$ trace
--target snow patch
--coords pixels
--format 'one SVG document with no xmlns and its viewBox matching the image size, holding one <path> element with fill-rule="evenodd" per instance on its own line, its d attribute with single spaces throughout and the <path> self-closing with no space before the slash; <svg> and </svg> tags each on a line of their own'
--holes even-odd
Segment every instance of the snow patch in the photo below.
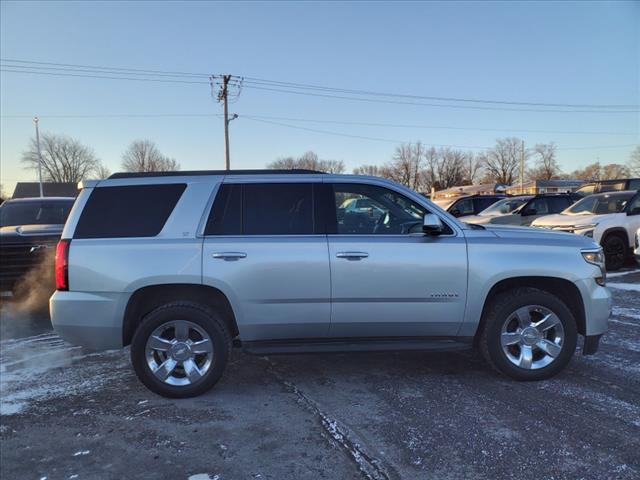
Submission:
<svg viewBox="0 0 640 480">
<path fill-rule="evenodd" d="M 612 288 L 620 290 L 631 291 L 640 292 L 640 284 L 626 283 L 614 283 L 608 282 L 607 285 L 610 288 Z"/>
</svg>

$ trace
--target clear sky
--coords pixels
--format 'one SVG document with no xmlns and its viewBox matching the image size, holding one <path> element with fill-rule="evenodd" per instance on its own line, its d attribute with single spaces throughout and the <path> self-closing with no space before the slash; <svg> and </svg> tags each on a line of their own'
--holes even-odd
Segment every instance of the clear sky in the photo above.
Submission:
<svg viewBox="0 0 640 480">
<path fill-rule="evenodd" d="M 213 3 L 197 2 L 1 2 L 0 51 L 2 59 L 234 75 L 334 87 L 419 95 L 542 103 L 640 105 L 640 2 L 497 2 L 443 3 L 359 2 L 347 3 L 299 2 Z M 569 171 L 595 161 L 625 163 L 640 138 L 639 113 L 542 112 L 474 109 L 357 101 L 259 90 L 246 86 L 231 111 L 241 116 L 231 123 L 231 159 L 233 168 L 257 168 L 278 157 L 314 150 L 322 158 L 343 160 L 350 170 L 362 164 L 381 164 L 389 160 L 398 141 L 421 141 L 428 144 L 490 147 L 498 136 L 519 136 L 529 145 L 555 140 L 562 168 Z M 122 152 L 133 139 L 155 140 L 162 152 L 179 160 L 183 169 L 224 168 L 223 121 L 215 116 L 107 117 L 103 115 L 219 114 L 223 109 L 212 97 L 208 84 L 146 82 L 1 72 L 1 182 L 10 194 L 15 181 L 36 179 L 20 165 L 20 156 L 33 132 L 32 115 L 41 116 L 41 131 L 69 134 L 92 147 L 109 169 L 117 172 Z M 259 122 L 243 115 L 319 120 L 315 122 L 269 119 L 288 126 Z M 350 136 L 293 129 L 292 125 Z M 352 125 L 348 122 L 393 124 L 397 126 Z M 84 118 L 58 118 L 54 115 L 90 115 Z"/>
</svg>

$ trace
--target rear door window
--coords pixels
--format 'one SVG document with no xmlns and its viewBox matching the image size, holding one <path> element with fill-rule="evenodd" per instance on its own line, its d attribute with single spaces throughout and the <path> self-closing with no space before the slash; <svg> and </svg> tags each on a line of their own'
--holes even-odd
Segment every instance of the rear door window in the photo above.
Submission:
<svg viewBox="0 0 640 480">
<path fill-rule="evenodd" d="M 205 230 L 205 235 L 309 235 L 321 230 L 314 218 L 314 183 L 252 183 L 250 184 L 223 184 L 215 199 Z"/>
<path fill-rule="evenodd" d="M 158 184 L 154 185 L 142 185 L 107 187 L 98 187 L 93 190 L 81 215 L 74 233 L 74 238 L 84 239 L 95 238 L 148 237 L 156 236 L 161 231 L 181 196 L 186 188 L 186 184 Z"/>
</svg>

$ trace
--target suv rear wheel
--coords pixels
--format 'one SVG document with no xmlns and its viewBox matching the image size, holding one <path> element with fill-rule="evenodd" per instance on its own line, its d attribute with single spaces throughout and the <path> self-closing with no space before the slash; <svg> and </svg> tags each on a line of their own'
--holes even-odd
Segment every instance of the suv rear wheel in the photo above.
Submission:
<svg viewBox="0 0 640 480">
<path fill-rule="evenodd" d="M 159 307 L 144 317 L 133 338 L 131 349 L 132 364 L 138 377 L 150 390 L 165 397 L 184 398 L 199 395 L 210 389 L 221 377 L 229 356 L 231 341 L 229 333 L 221 316 L 217 313 L 195 303 L 183 302 L 175 302 Z"/>
<path fill-rule="evenodd" d="M 479 343 L 482 352 L 487 361 L 498 371 L 517 380 L 540 380 L 549 378 L 560 372 L 568 363 L 575 351 L 577 340 L 577 329 L 575 320 L 570 310 L 560 299 L 550 293 L 532 288 L 518 288 L 496 296 L 485 315 L 484 324 Z"/>
</svg>

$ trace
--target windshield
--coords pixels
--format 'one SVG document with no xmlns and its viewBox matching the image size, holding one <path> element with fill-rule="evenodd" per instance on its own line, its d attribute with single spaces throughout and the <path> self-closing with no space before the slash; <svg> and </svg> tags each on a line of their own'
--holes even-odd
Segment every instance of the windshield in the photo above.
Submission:
<svg viewBox="0 0 640 480">
<path fill-rule="evenodd" d="M 479 213 L 479 215 L 498 215 L 511 213 L 515 210 L 520 207 L 525 203 L 532 197 L 518 197 L 516 198 L 506 198 L 499 201 L 495 203 L 491 206 Z"/>
<path fill-rule="evenodd" d="M 610 193 L 612 194 L 598 195 L 592 195 L 584 198 L 575 203 L 574 205 L 565 210 L 565 213 L 576 214 L 603 214 L 620 213 L 624 208 L 627 202 L 633 195 L 633 193 Z"/>
<path fill-rule="evenodd" d="M 0 226 L 42 225 L 43 224 L 64 224 L 74 202 L 28 201 L 30 202 L 7 202 L 0 207 Z"/>
</svg>

